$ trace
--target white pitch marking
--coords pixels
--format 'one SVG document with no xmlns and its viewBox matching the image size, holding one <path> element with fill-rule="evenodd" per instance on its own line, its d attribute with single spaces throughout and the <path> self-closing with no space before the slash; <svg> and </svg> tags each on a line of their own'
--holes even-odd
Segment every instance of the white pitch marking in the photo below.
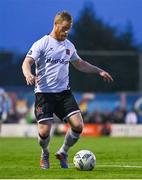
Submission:
<svg viewBox="0 0 142 180">
<path fill-rule="evenodd" d="M 105 164 L 101 165 L 96 165 L 96 167 L 113 167 L 116 168 L 114 167 L 118 168 L 122 168 L 120 167 L 125 168 L 142 168 L 142 166 L 132 165 L 114 165 Z"/>
</svg>

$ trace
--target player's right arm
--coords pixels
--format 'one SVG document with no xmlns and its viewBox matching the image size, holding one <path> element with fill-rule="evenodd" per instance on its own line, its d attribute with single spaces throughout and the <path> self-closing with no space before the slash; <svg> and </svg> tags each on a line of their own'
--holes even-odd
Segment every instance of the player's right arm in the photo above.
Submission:
<svg viewBox="0 0 142 180">
<path fill-rule="evenodd" d="M 43 51 L 45 42 L 47 38 L 45 35 L 44 37 L 34 43 L 27 54 L 22 65 L 22 67 L 23 73 L 26 79 L 27 83 L 27 85 L 32 85 L 36 83 L 37 81 L 37 80 L 36 76 L 33 75 L 31 69 L 31 67 L 40 56 L 42 51 Z"/>
<path fill-rule="evenodd" d="M 32 64 L 33 66 L 34 61 L 32 57 L 29 57 L 27 55 L 23 62 L 22 66 L 22 70 L 24 75 L 26 79 L 27 85 L 33 85 L 35 83 L 36 77 L 32 74 L 31 69 Z"/>
</svg>

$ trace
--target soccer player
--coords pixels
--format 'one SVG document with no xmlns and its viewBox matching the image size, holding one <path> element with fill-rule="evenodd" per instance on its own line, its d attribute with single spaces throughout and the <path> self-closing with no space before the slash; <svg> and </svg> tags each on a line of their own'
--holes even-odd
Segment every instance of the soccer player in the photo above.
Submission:
<svg viewBox="0 0 142 180">
<path fill-rule="evenodd" d="M 38 139 L 42 150 L 40 164 L 41 169 L 47 169 L 50 167 L 49 158 L 49 150 L 50 132 L 53 120 L 53 112 L 57 116 L 63 121 L 68 121 L 71 127 L 67 133 L 63 144 L 56 154 L 56 158 L 60 161 L 61 168 L 68 168 L 67 157 L 68 150 L 78 141 L 81 133 L 83 129 L 83 120 L 78 106 L 70 90 L 69 83 L 69 63 L 71 63 L 74 67 L 83 72 L 90 73 L 94 73 L 99 75 L 103 78 L 108 81 L 113 81 L 111 75 L 105 71 L 97 67 L 90 64 L 79 57 L 74 46 L 67 38 L 70 29 L 72 25 L 72 17 L 67 11 L 60 12 L 55 16 L 53 30 L 49 35 L 46 35 L 34 43 L 25 58 L 22 66 L 23 72 L 27 82 L 27 85 L 31 85 L 35 84 L 35 115 L 37 120 L 39 136 Z M 31 67 L 35 62 L 36 70 L 36 75 L 32 75 Z"/>
</svg>

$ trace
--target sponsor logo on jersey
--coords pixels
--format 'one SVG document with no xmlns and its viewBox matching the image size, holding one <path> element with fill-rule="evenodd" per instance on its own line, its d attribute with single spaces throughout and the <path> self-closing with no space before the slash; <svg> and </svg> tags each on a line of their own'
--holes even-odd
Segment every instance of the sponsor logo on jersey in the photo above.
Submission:
<svg viewBox="0 0 142 180">
<path fill-rule="evenodd" d="M 63 64 L 67 64 L 69 62 L 64 60 L 65 59 L 56 59 L 48 58 L 46 61 L 46 63 L 57 64 L 58 63 Z"/>
</svg>

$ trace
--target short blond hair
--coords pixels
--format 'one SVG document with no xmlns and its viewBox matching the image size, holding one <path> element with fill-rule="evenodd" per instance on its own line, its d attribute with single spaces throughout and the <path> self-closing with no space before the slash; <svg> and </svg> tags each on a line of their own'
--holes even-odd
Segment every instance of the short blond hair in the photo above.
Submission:
<svg viewBox="0 0 142 180">
<path fill-rule="evenodd" d="M 71 15 L 66 11 L 62 11 L 62 12 L 57 13 L 54 19 L 54 23 L 56 24 L 61 23 L 64 21 L 67 21 L 71 23 L 73 22 L 73 19 Z"/>
</svg>

